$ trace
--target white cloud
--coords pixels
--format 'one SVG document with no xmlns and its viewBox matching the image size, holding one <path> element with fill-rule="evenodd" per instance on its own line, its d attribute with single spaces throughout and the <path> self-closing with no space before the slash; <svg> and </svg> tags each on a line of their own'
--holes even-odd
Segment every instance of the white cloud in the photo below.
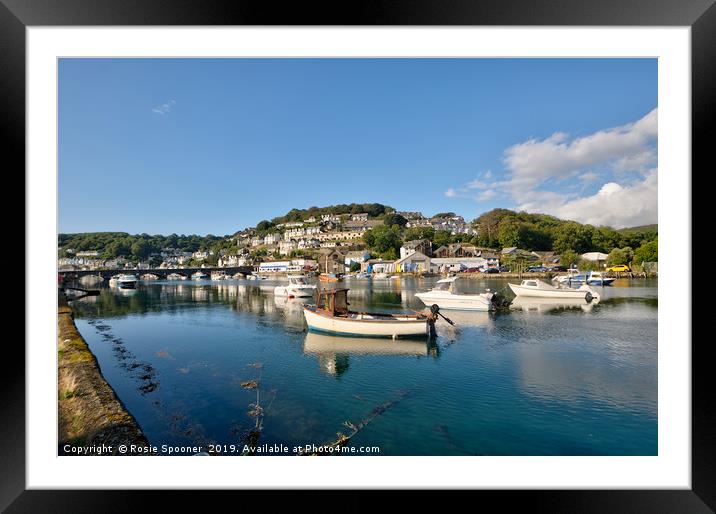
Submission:
<svg viewBox="0 0 716 514">
<path fill-rule="evenodd" d="M 171 112 L 176 104 L 176 101 L 172 99 L 168 102 L 161 105 L 152 109 L 152 112 L 162 115 Z"/>
<path fill-rule="evenodd" d="M 488 183 L 478 179 L 476 179 L 468 183 L 467 188 L 472 189 L 484 189 L 490 186 L 489 185 Z"/>
<path fill-rule="evenodd" d="M 504 161 L 507 169 L 511 174 L 512 187 L 517 195 L 524 191 L 535 187 L 546 180 L 562 178 L 582 169 L 616 161 L 623 163 L 649 152 L 649 144 L 657 136 L 657 120 L 658 110 L 654 109 L 638 121 L 617 127 L 598 131 L 569 141 L 566 133 L 558 132 L 544 139 L 533 139 L 508 147 L 504 153 Z"/>
<path fill-rule="evenodd" d="M 481 201 L 486 201 L 498 196 L 499 193 L 496 191 L 491 189 L 487 189 L 479 193 L 475 198 L 476 200 Z"/>
<path fill-rule="evenodd" d="M 595 181 L 599 178 L 599 174 L 589 171 L 584 173 L 579 176 L 579 179 L 582 183 L 587 184 L 591 183 Z"/>
<path fill-rule="evenodd" d="M 591 196 L 573 198 L 565 202 L 564 197 L 556 193 L 548 192 L 537 192 L 530 197 L 527 202 L 521 204 L 518 209 L 530 212 L 541 212 L 551 214 L 561 218 L 574 220 L 595 225 L 606 225 L 619 228 L 655 223 L 658 218 L 658 174 L 657 169 L 651 169 L 643 179 L 627 185 L 622 185 L 615 182 L 609 182 L 603 185 L 597 193 Z"/>
<path fill-rule="evenodd" d="M 542 139 L 533 138 L 507 148 L 503 153 L 504 173 L 498 180 L 493 179 L 492 171 L 484 172 L 481 176 L 461 187 L 448 189 L 446 197 L 468 196 L 477 201 L 485 201 L 500 196 L 512 198 L 519 210 L 551 214 L 558 217 L 598 225 L 608 225 L 618 228 L 657 222 L 657 157 L 655 145 L 658 131 L 658 110 L 654 109 L 637 121 L 613 128 L 600 130 L 574 139 L 562 131 Z M 594 187 L 599 185 L 601 180 L 601 187 L 595 192 Z"/>
</svg>

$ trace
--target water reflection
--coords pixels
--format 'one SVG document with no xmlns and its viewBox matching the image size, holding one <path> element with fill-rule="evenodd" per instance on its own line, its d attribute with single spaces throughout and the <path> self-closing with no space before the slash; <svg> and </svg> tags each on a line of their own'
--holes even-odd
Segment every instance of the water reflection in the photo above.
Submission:
<svg viewBox="0 0 716 514">
<path fill-rule="evenodd" d="M 588 302 L 583 299 L 555 298 L 542 298 L 516 297 L 511 303 L 510 308 L 514 310 L 521 310 L 528 313 L 533 312 L 544 314 L 558 310 L 580 309 L 586 312 L 591 312 L 599 302 L 597 299 Z"/>
<path fill-rule="evenodd" d="M 72 302 L 79 328 L 96 354 L 105 375 L 153 443 L 195 442 L 199 435 L 226 444 L 237 443 L 236 429 L 253 426 L 255 420 L 246 413 L 247 404 L 255 400 L 256 391 L 241 388 L 242 381 L 256 378 L 251 363 L 262 363 L 262 385 L 274 402 L 265 404 L 268 413 L 262 443 L 321 442 L 331 439 L 343 420 L 362 420 L 372 407 L 383 404 L 396 389 L 416 392 L 361 434 L 362 442 L 379 444 L 387 455 L 442 455 L 463 454 L 500 455 L 629 454 L 652 455 L 656 452 L 658 291 L 656 282 L 635 282 L 634 287 L 604 288 L 599 305 L 519 299 L 506 313 L 443 311 L 456 325 L 439 320 L 437 341 L 350 338 L 306 332 L 302 306 L 314 300 L 273 296 L 273 284 L 243 280 L 211 281 L 160 281 L 140 284 L 137 290 L 114 290 L 101 286 L 100 295 Z M 431 288 L 437 279 L 403 279 L 396 281 L 352 280 L 337 286 L 350 288 L 349 300 L 355 310 L 396 312 L 426 309 L 413 293 Z M 142 395 L 136 378 L 124 369 L 117 353 L 117 342 L 139 362 L 151 365 L 161 386 Z M 505 279 L 461 279 L 464 292 L 504 289 Z M 194 427 L 190 436 L 176 424 Z"/>
<path fill-rule="evenodd" d="M 400 356 L 438 356 L 434 349 L 434 344 L 427 341 L 394 340 L 385 338 L 379 338 L 335 336 L 313 332 L 307 332 L 303 346 L 304 354 L 317 356 L 320 369 L 325 373 L 332 376 L 339 376 L 345 373 L 349 366 L 349 355 Z"/>
</svg>

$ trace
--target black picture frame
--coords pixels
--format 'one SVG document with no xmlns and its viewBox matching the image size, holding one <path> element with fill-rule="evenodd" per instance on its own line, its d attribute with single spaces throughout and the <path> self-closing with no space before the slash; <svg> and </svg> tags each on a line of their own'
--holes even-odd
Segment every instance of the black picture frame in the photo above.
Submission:
<svg viewBox="0 0 716 514">
<path fill-rule="evenodd" d="M 25 158 L 25 29 L 32 26 L 133 25 L 463 25 L 686 26 L 691 27 L 692 59 L 692 167 L 705 167 L 714 140 L 716 56 L 716 7 L 713 0 L 603 0 L 599 2 L 567 0 L 454 0 L 446 1 L 412 0 L 339 3 L 295 2 L 279 7 L 269 1 L 135 0 L 0 0 L 0 112 L 5 130 L 4 156 L 18 176 L 24 177 Z M 502 509 L 527 504 L 531 510 L 569 512 L 713 512 L 716 507 L 716 430 L 714 401 L 709 382 L 711 362 L 707 357 L 709 337 L 692 346 L 692 488 L 688 490 L 484 491 L 477 494 L 498 501 Z M 4 397 L 0 405 L 0 508 L 9 512 L 102 512 L 142 510 L 156 493 L 147 491 L 111 491 L 25 490 L 25 350 L 16 344 L 4 357 L 14 365 L 3 367 Z M 211 494 L 211 504 L 218 505 L 217 492 L 172 491 L 172 500 L 182 502 Z M 327 501 L 322 492 L 305 492 L 302 499 L 312 506 Z M 363 510 L 370 507 L 370 497 L 361 497 L 349 506 Z M 243 493 L 242 503 L 257 497 Z M 284 493 L 272 492 L 272 502 Z"/>
</svg>

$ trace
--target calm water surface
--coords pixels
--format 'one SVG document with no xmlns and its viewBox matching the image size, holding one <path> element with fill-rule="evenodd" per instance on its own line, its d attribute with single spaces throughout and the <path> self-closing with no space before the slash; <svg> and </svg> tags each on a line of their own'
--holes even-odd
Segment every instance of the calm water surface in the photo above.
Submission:
<svg viewBox="0 0 716 514">
<path fill-rule="evenodd" d="M 258 380 L 259 403 L 265 412 L 259 444 L 320 445 L 335 440 L 337 432 L 349 433 L 343 422 L 359 423 L 380 405 L 390 405 L 351 440 L 353 446 L 379 445 L 381 455 L 657 455 L 657 281 L 624 279 L 599 290 L 603 298 L 597 305 L 514 304 L 510 312 L 495 314 L 442 311 L 457 324 L 455 328 L 440 320 L 437 342 L 342 338 L 306 332 L 301 300 L 273 297 L 273 287 L 281 281 L 221 281 L 143 282 L 135 292 L 104 288 L 100 296 L 74 302 L 77 326 L 98 358 L 103 374 L 141 426 L 152 445 L 242 444 L 257 420 L 250 415 L 258 390 L 242 388 L 242 382 Z M 352 307 L 357 310 L 400 311 L 425 308 L 413 293 L 429 289 L 437 279 L 392 280 L 351 279 L 345 282 Z M 461 280 L 464 291 L 506 290 L 505 279 Z"/>
</svg>

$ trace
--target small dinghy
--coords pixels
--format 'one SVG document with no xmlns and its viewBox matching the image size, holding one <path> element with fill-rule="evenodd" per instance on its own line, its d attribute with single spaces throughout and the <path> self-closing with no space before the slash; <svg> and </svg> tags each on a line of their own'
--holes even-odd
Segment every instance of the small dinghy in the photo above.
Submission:
<svg viewBox="0 0 716 514">
<path fill-rule="evenodd" d="M 430 334 L 428 323 L 428 316 L 423 314 L 354 312 L 348 309 L 347 293 L 348 289 L 327 289 L 319 290 L 317 304 L 304 307 L 304 315 L 310 331 L 323 332 L 337 335 L 354 336 L 387 337 L 393 338 L 426 336 Z"/>
</svg>

